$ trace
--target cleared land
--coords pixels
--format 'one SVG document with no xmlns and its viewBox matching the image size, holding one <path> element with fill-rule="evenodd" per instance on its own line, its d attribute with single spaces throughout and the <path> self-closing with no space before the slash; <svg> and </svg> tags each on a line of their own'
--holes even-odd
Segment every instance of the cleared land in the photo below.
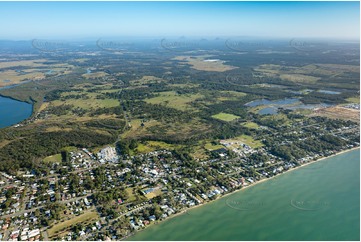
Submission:
<svg viewBox="0 0 361 242">
<path fill-rule="evenodd" d="M 240 142 L 245 144 L 253 148 L 254 149 L 258 148 L 263 146 L 262 142 L 258 140 L 256 140 L 252 137 L 247 135 L 243 135 L 230 139 L 225 140 L 225 141 L 230 142 Z M 237 147 L 233 147 L 231 148 L 235 148 Z"/>
<path fill-rule="evenodd" d="M 348 98 L 347 101 L 349 101 L 351 103 L 360 103 L 360 97 L 350 97 L 352 98 Z"/>
<path fill-rule="evenodd" d="M 48 63 L 46 59 L 37 59 L 33 60 L 14 61 L 4 62 L 0 62 L 0 87 L 18 84 L 24 81 L 29 80 L 42 80 L 48 75 L 68 74 L 74 66 L 66 64 L 58 63 Z M 4 68 L 14 68 L 11 70 Z"/>
<path fill-rule="evenodd" d="M 350 65 L 328 64 L 318 64 L 306 65 L 301 67 L 289 66 L 285 66 L 270 64 L 262 64 L 255 68 L 254 67 L 255 74 L 261 76 L 280 77 L 281 79 L 290 81 L 298 83 L 315 83 L 320 79 L 320 76 L 329 77 L 337 77 L 351 72 L 356 73 L 360 72 L 359 66 Z"/>
<path fill-rule="evenodd" d="M 47 231 L 49 237 L 51 237 L 55 235 L 57 233 L 64 230 L 68 229 L 72 226 L 76 224 L 82 223 L 86 221 L 88 223 L 93 220 L 98 219 L 98 214 L 95 212 L 88 212 L 73 218 L 69 220 L 59 223 L 55 225 Z"/>
<path fill-rule="evenodd" d="M 86 110 L 93 108 L 106 108 L 115 107 L 120 105 L 119 101 L 115 99 L 98 99 L 95 97 L 99 94 L 93 93 L 71 92 L 67 92 L 62 94 L 62 97 L 67 98 L 64 101 L 60 100 L 51 101 L 50 106 L 72 105 L 76 107 L 82 108 Z M 79 95 L 82 94 L 86 95 L 86 98 L 69 98 L 66 96 L 75 95 Z"/>
<path fill-rule="evenodd" d="M 155 189 L 151 192 L 145 195 L 145 196 L 147 199 L 151 199 L 158 196 L 162 194 L 161 189 L 157 188 Z"/>
<path fill-rule="evenodd" d="M 97 72 L 87 73 L 82 75 L 83 77 L 88 79 L 91 78 L 95 78 L 104 77 L 108 75 L 107 73 L 100 71 L 101 72 Z"/>
<path fill-rule="evenodd" d="M 229 122 L 235 120 L 239 118 L 240 117 L 232 114 L 231 114 L 220 112 L 222 113 L 215 114 L 217 115 L 212 115 L 213 118 L 218 119 L 220 120 Z"/>
<path fill-rule="evenodd" d="M 184 62 L 190 65 L 193 69 L 205 71 L 211 71 L 222 72 L 232 70 L 238 68 L 233 66 L 224 64 L 225 62 L 220 60 L 211 62 L 206 60 L 212 56 L 208 55 L 206 55 L 202 56 L 178 56 L 172 59 Z"/>
<path fill-rule="evenodd" d="M 315 110 L 310 116 L 323 116 L 334 119 L 350 120 L 356 122 L 360 123 L 360 110 L 352 109 L 339 106 L 335 106 L 337 107 L 332 107 L 319 109 Z"/>
<path fill-rule="evenodd" d="M 21 83 L 21 82 L 29 79 L 30 80 L 37 80 L 42 79 L 45 77 L 44 73 L 38 72 L 38 71 L 31 73 L 24 74 L 20 74 L 17 72 L 13 70 L 9 70 L 5 71 L 1 71 L 0 74 L 0 87 L 3 86 L 5 86 L 17 84 Z"/>
<path fill-rule="evenodd" d="M 194 109 L 190 104 L 192 102 L 196 100 L 197 99 L 204 97 L 203 95 L 196 93 L 198 94 L 177 94 L 177 93 L 173 91 L 168 91 L 170 92 L 160 92 L 158 96 L 149 99 L 145 99 L 146 102 L 152 104 L 159 104 L 164 105 L 168 107 L 177 109 L 183 111 L 187 111 L 185 110 L 191 111 L 195 111 L 195 107 Z"/>
<path fill-rule="evenodd" d="M 160 141 L 147 141 L 143 143 L 139 143 L 136 149 L 137 152 L 140 153 L 148 153 L 157 150 L 164 150 L 164 149 L 168 150 L 172 150 L 178 148 L 183 147 L 182 145 L 170 144 Z"/>
<path fill-rule="evenodd" d="M 243 126 L 251 129 L 259 129 L 259 125 L 253 122 L 246 122 L 242 124 Z"/>
<path fill-rule="evenodd" d="M 44 162 L 56 162 L 60 163 L 62 160 L 61 154 L 57 154 L 55 155 L 49 156 L 45 158 L 44 157 Z"/>
<path fill-rule="evenodd" d="M 160 83 L 165 81 L 164 79 L 153 76 L 143 76 L 142 78 L 130 81 L 130 84 L 133 85 L 139 86 L 140 85 L 153 84 Z"/>
</svg>

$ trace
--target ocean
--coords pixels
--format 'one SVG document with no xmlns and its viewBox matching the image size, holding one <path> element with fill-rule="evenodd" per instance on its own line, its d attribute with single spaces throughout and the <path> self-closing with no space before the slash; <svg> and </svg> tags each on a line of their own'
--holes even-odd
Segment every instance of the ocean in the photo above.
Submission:
<svg viewBox="0 0 361 242">
<path fill-rule="evenodd" d="M 200 207 L 192 209 L 185 213 L 150 227 L 137 233 L 127 240 L 274 240 L 338 240 L 359 241 L 360 237 L 360 157 L 359 148 L 309 165 L 286 173 L 264 182 L 237 192 Z"/>
</svg>

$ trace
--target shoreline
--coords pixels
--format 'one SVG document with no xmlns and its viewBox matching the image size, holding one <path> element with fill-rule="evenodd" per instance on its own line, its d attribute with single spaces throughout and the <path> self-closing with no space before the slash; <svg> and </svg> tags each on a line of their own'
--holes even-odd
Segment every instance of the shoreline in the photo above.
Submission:
<svg viewBox="0 0 361 242">
<path fill-rule="evenodd" d="M 151 227 L 167 221 L 176 217 L 184 214 L 193 209 L 199 208 L 200 207 L 211 203 L 228 196 L 244 190 L 264 182 L 269 181 L 274 178 L 279 176 L 306 166 L 312 164 L 316 163 L 320 161 L 340 155 L 345 153 L 360 149 L 360 147 L 352 147 L 354 148 L 343 150 L 341 151 L 336 153 L 329 156 L 322 157 L 316 160 L 313 160 L 296 167 L 289 169 L 288 170 L 277 175 L 273 176 L 269 178 L 265 178 L 255 182 L 245 187 L 242 187 L 235 190 L 226 194 L 220 196 L 213 200 L 203 203 L 194 206 L 186 209 L 182 210 L 175 214 L 173 214 L 165 219 L 156 223 L 154 223 L 140 230 L 133 232 L 129 235 L 121 239 L 122 241 L 127 239 L 135 235 L 140 232 L 142 232 Z"/>
</svg>

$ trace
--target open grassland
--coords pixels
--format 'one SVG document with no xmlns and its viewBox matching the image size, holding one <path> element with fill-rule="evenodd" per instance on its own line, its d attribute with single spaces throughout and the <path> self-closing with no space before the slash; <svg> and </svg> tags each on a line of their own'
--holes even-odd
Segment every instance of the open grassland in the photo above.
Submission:
<svg viewBox="0 0 361 242">
<path fill-rule="evenodd" d="M 173 144 L 169 144 L 165 142 L 159 141 L 146 141 L 142 143 L 139 143 L 137 149 L 136 147 L 136 152 L 139 153 L 148 153 L 157 150 L 172 150 L 183 147 L 182 145 Z"/>
<path fill-rule="evenodd" d="M 273 121 L 284 124 L 285 125 L 289 125 L 291 123 L 289 119 L 288 119 L 286 114 L 278 113 L 278 114 L 263 116 L 261 119 L 264 121 L 273 122 Z"/>
<path fill-rule="evenodd" d="M 220 101 L 235 101 L 242 97 L 246 96 L 246 94 L 241 92 L 231 91 L 221 91 L 218 93 L 219 97 L 217 97 L 217 100 Z"/>
<path fill-rule="evenodd" d="M 44 130 L 47 132 L 51 132 L 64 131 L 70 131 L 73 129 L 71 128 L 66 128 L 55 126 L 51 126 L 53 127 L 48 127 Z"/>
<path fill-rule="evenodd" d="M 87 79 L 96 78 L 104 77 L 108 75 L 108 74 L 102 71 L 98 71 L 100 72 L 95 72 L 83 74 L 82 76 Z"/>
<path fill-rule="evenodd" d="M 253 122 L 249 121 L 249 122 L 242 123 L 243 126 L 251 129 L 259 129 L 260 128 L 259 125 Z"/>
<path fill-rule="evenodd" d="M 199 87 L 199 84 L 189 83 L 178 83 L 180 84 L 176 83 L 178 84 L 168 84 L 167 86 L 171 87 L 180 88 L 190 88 Z"/>
<path fill-rule="evenodd" d="M 219 149 L 224 148 L 224 146 L 219 144 L 212 144 L 211 142 L 207 142 L 204 146 L 204 148 L 210 151 L 216 150 Z"/>
<path fill-rule="evenodd" d="M 177 109 L 182 111 L 186 111 L 186 110 L 190 111 L 194 111 L 195 110 L 190 104 L 191 102 L 196 100 L 197 99 L 204 97 L 202 94 L 177 94 L 177 93 L 173 91 L 168 91 L 170 92 L 160 92 L 158 96 L 153 98 L 145 99 L 146 102 L 152 104 L 160 104 L 168 107 Z"/>
<path fill-rule="evenodd" d="M 90 222 L 98 219 L 98 214 L 95 212 L 88 212 L 78 216 L 77 216 L 69 220 L 56 224 L 47 231 L 49 237 L 53 237 L 55 235 L 59 232 L 70 229 L 72 226 L 83 222 L 90 223 Z"/>
<path fill-rule="evenodd" d="M 130 188 L 126 188 L 125 190 L 128 196 L 127 202 L 132 202 L 137 200 L 136 197 L 135 192 L 136 194 L 135 188 L 129 187 Z"/>
<path fill-rule="evenodd" d="M 262 142 L 258 140 L 255 140 L 252 136 L 246 135 L 242 135 L 229 139 L 228 139 L 224 141 L 231 142 L 240 142 L 245 144 L 253 148 L 254 149 L 258 148 L 263 146 Z M 235 147 L 230 147 L 233 148 L 237 148 Z"/>
<path fill-rule="evenodd" d="M 148 200 L 161 195 L 162 193 L 161 189 L 157 188 L 155 189 L 151 192 L 145 195 L 145 196 Z"/>
<path fill-rule="evenodd" d="M 300 67 L 291 66 L 287 66 L 268 64 L 262 64 L 253 69 L 257 72 L 261 76 L 280 77 L 281 79 L 290 81 L 298 83 L 315 83 L 323 77 L 342 77 L 342 75 L 349 73 L 359 73 L 360 71 L 359 66 L 350 65 L 328 64 L 315 64 L 307 65 Z"/>
<path fill-rule="evenodd" d="M 29 80 L 37 80 L 42 79 L 46 76 L 42 73 L 37 71 L 32 73 L 23 74 L 19 74 L 19 73 L 13 70 L 8 70 L 6 71 L 0 71 L 0 87 L 17 84 L 21 83 L 22 81 Z"/>
<path fill-rule="evenodd" d="M 53 63 L 44 63 L 48 61 L 45 59 L 38 59 L 34 60 L 18 61 L 4 62 L 0 62 L 0 87 L 18 84 L 24 81 L 29 80 L 40 80 L 44 79 L 51 69 L 51 75 L 63 74 L 67 74 L 71 72 L 70 70 L 75 66 L 62 63 L 63 64 Z"/>
<path fill-rule="evenodd" d="M 152 140 L 156 139 L 160 140 L 183 141 L 199 135 L 209 133 L 211 129 L 210 125 L 205 124 L 204 122 L 198 119 L 193 119 L 186 122 L 174 121 L 176 122 L 168 122 L 166 121 L 162 122 L 154 120 L 150 120 L 144 123 L 144 126 L 141 126 L 141 120 L 137 119 L 134 119 L 130 121 L 131 126 L 121 136 L 122 138 L 127 139 L 145 139 Z M 146 147 L 140 146 L 140 151 L 148 150 L 148 145 L 143 143 Z M 152 142 L 151 145 L 158 144 Z M 166 143 L 163 143 L 162 147 Z"/>
<path fill-rule="evenodd" d="M 143 76 L 142 78 L 130 81 L 130 84 L 133 85 L 137 86 L 142 85 L 153 84 L 160 83 L 165 81 L 164 79 L 153 76 Z"/>
<path fill-rule="evenodd" d="M 156 150 L 156 149 L 146 144 L 140 143 L 139 143 L 136 149 L 135 148 L 136 153 L 140 153 L 142 154 L 151 152 Z"/>
<path fill-rule="evenodd" d="M 61 154 L 57 154 L 55 155 L 49 156 L 43 159 L 44 162 L 48 162 L 53 163 L 51 162 L 60 163 L 62 160 Z"/>
<path fill-rule="evenodd" d="M 317 82 L 321 78 L 312 76 L 300 74 L 281 74 L 280 77 L 283 81 L 284 80 L 301 83 L 313 83 Z"/>
<path fill-rule="evenodd" d="M 231 114 L 220 112 L 222 113 L 215 114 L 217 115 L 212 115 L 213 118 L 218 119 L 220 120 L 229 122 L 235 120 L 239 118 L 240 117 L 232 114 Z"/>
<path fill-rule="evenodd" d="M 0 69 L 4 68 L 21 67 L 41 67 L 45 65 L 43 63 L 47 61 L 47 59 L 33 59 L 35 60 L 30 60 L 12 61 L 0 62 Z"/>
<path fill-rule="evenodd" d="M 173 60 L 177 60 L 189 64 L 194 69 L 204 71 L 209 71 L 222 72 L 232 70 L 238 68 L 233 66 L 224 64 L 222 60 L 211 62 L 205 60 L 210 59 L 211 55 L 204 55 L 202 56 L 195 56 L 197 57 L 191 56 L 178 56 L 174 58 L 173 59 Z"/>
<path fill-rule="evenodd" d="M 160 125 L 161 123 L 155 120 L 150 120 L 144 123 L 144 126 L 141 126 L 142 120 L 140 119 L 132 119 L 129 124 L 131 126 L 120 136 L 123 138 L 130 138 L 134 139 L 143 137 L 148 136 L 152 134 L 148 129 L 155 126 Z M 142 149 L 142 148 L 143 147 L 139 148 Z"/>
<path fill-rule="evenodd" d="M 115 107 L 120 105 L 119 101 L 115 99 L 98 99 L 95 97 L 99 94 L 94 93 L 80 92 L 67 92 L 62 94 L 62 95 L 65 99 L 64 101 L 60 100 L 55 100 L 50 102 L 50 106 L 54 106 L 69 105 L 73 105 L 74 107 L 78 107 L 87 110 L 92 108 L 96 109 L 97 108 L 106 108 Z M 81 95 L 79 94 L 84 94 L 88 97 L 86 98 L 69 98 L 66 96 L 75 95 Z"/>
<path fill-rule="evenodd" d="M 209 140 L 201 140 L 203 141 L 199 141 L 197 145 L 193 146 L 192 149 L 191 156 L 196 160 L 205 160 L 209 159 L 209 151 L 218 150 L 216 149 L 224 148 L 224 146 L 220 144 L 214 144 Z"/>
<path fill-rule="evenodd" d="M 360 110 L 353 109 L 349 108 L 345 108 L 340 106 L 334 106 L 336 107 L 321 108 L 314 111 L 310 116 L 322 116 L 334 119 L 351 120 L 351 121 L 360 123 Z"/>
<path fill-rule="evenodd" d="M 347 98 L 346 100 L 351 103 L 360 103 L 360 97 L 350 97 L 352 98 Z"/>
</svg>

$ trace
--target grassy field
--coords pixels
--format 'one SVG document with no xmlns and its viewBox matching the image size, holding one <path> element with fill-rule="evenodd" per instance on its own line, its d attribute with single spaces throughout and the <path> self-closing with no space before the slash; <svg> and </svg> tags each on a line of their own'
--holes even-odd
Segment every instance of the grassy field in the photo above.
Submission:
<svg viewBox="0 0 361 242">
<path fill-rule="evenodd" d="M 253 122 L 246 122 L 242 124 L 243 126 L 251 129 L 259 129 L 259 125 Z"/>
<path fill-rule="evenodd" d="M 99 72 L 89 73 L 81 75 L 83 76 L 83 77 L 88 79 L 91 78 L 95 78 L 104 77 L 108 75 L 108 74 L 102 71 Z"/>
<path fill-rule="evenodd" d="M 63 98 L 69 95 L 74 95 L 87 94 L 88 99 L 82 99 L 84 98 L 76 99 L 71 98 L 64 100 L 66 101 L 57 100 L 51 101 L 50 105 L 54 106 L 67 105 L 74 105 L 74 107 L 84 108 L 82 109 L 88 110 L 92 108 L 106 108 L 115 107 L 120 105 L 119 101 L 115 99 L 98 99 L 95 97 L 99 94 L 94 93 L 76 92 L 67 92 L 62 94 Z"/>
<path fill-rule="evenodd" d="M 193 101 L 200 98 L 204 97 L 203 95 L 199 94 L 184 94 L 180 95 L 173 91 L 168 91 L 170 92 L 160 92 L 158 96 L 149 99 L 145 99 L 146 102 L 152 104 L 161 104 L 171 108 L 174 108 L 182 111 L 191 110 L 196 110 L 189 104 Z"/>
<path fill-rule="evenodd" d="M 360 97 L 350 97 L 352 98 L 347 98 L 347 101 L 351 103 L 360 103 Z"/>
<path fill-rule="evenodd" d="M 232 91 L 220 91 L 219 93 L 221 96 L 216 99 L 219 101 L 226 101 L 230 100 L 231 101 L 235 101 L 239 99 L 241 97 L 243 97 L 247 95 L 248 94 L 240 92 Z"/>
<path fill-rule="evenodd" d="M 127 202 L 129 202 L 136 201 L 135 192 L 137 192 L 133 189 L 135 188 L 126 188 L 125 191 L 127 192 L 128 196 Z"/>
<path fill-rule="evenodd" d="M 308 75 L 298 74 L 281 74 L 280 77 L 282 80 L 286 80 L 294 82 L 305 83 L 314 83 L 316 82 L 321 78 Z"/>
<path fill-rule="evenodd" d="M 147 199 L 151 199 L 158 196 L 162 194 L 162 193 L 161 189 L 154 189 L 153 192 L 151 192 L 145 195 L 145 196 Z"/>
<path fill-rule="evenodd" d="M 141 85 L 152 84 L 164 82 L 165 81 L 161 78 L 153 76 L 143 76 L 142 78 L 134 80 L 131 80 L 130 83 L 131 85 L 135 85 L 137 86 Z"/>
<path fill-rule="evenodd" d="M 28 79 L 42 79 L 45 77 L 44 73 L 37 71 L 30 73 L 24 74 L 20 74 L 13 70 L 9 70 L 5 71 L 0 71 L 0 87 L 2 86 L 6 86 L 20 83 L 25 80 Z"/>
<path fill-rule="evenodd" d="M 189 83 L 184 83 L 182 84 L 168 84 L 167 86 L 171 87 L 180 88 L 188 88 L 199 87 L 199 84 Z"/>
<path fill-rule="evenodd" d="M 181 146 L 183 145 L 170 144 L 160 141 L 147 141 L 143 143 L 139 143 L 137 148 L 136 149 L 137 153 L 148 153 L 157 150 L 164 150 L 162 149 L 171 150 L 183 147 Z"/>
<path fill-rule="evenodd" d="M 254 149 L 264 146 L 263 145 L 260 140 L 256 140 L 252 137 L 247 135 L 240 135 L 242 136 L 238 136 L 230 139 L 225 140 L 228 142 L 241 142 L 253 148 Z M 230 147 L 232 148 L 236 148 L 237 145 L 234 146 L 236 147 Z"/>
<path fill-rule="evenodd" d="M 26 80 L 41 80 L 45 78 L 48 71 L 52 70 L 51 75 L 56 75 L 61 73 L 64 74 L 70 73 L 70 70 L 75 66 L 69 65 L 66 63 L 59 64 L 55 63 L 44 63 L 49 60 L 43 59 L 35 59 L 33 60 L 12 61 L 4 62 L 0 62 L 0 69 L 5 68 L 14 68 L 12 69 L 4 70 L 0 71 L 0 87 L 5 86 L 16 84 L 20 83 Z"/>
<path fill-rule="evenodd" d="M 136 149 L 136 152 L 139 153 L 147 153 L 151 152 L 155 150 L 155 148 L 148 146 L 150 145 L 139 143 Z"/>
<path fill-rule="evenodd" d="M 211 151 L 219 149 L 224 148 L 224 146 L 219 144 L 215 145 L 209 142 L 207 142 L 204 146 L 204 148 Z"/>
<path fill-rule="evenodd" d="M 240 117 L 232 114 L 230 114 L 221 112 L 221 113 L 214 115 L 212 115 L 213 118 L 218 119 L 224 121 L 228 121 L 226 122 L 232 121 L 239 118 Z"/>
<path fill-rule="evenodd" d="M 62 160 L 61 154 L 57 154 L 55 155 L 49 156 L 43 159 L 45 160 L 42 161 L 47 162 L 51 162 L 60 163 Z"/>
<path fill-rule="evenodd" d="M 14 61 L 10 61 L 0 62 L 0 68 L 4 68 L 17 67 L 21 66 L 32 67 L 39 67 L 44 66 L 42 63 L 47 61 L 47 59 L 33 59 L 35 60 L 30 60 Z"/>
<path fill-rule="evenodd" d="M 98 219 L 98 214 L 95 212 L 88 212 L 78 216 L 77 216 L 69 220 L 56 224 L 47 231 L 49 237 L 51 237 L 55 235 L 57 233 L 63 230 L 65 230 L 76 224 L 85 222 L 90 222 L 90 221 Z"/>
<path fill-rule="evenodd" d="M 155 120 L 150 120 L 144 123 L 145 126 L 143 127 L 141 126 L 142 120 L 140 119 L 132 119 L 130 123 L 131 127 L 122 134 L 122 138 L 134 138 L 146 136 L 150 134 L 152 133 L 146 129 L 155 126 L 160 125 L 161 123 Z M 145 149 L 145 147 L 140 147 L 140 149 Z"/>
<path fill-rule="evenodd" d="M 203 140 L 198 142 L 198 145 L 193 146 L 192 149 L 191 155 L 194 159 L 199 160 L 205 160 L 209 159 L 209 155 L 208 151 L 211 151 L 216 150 L 222 148 L 224 148 L 224 146 L 219 144 L 212 144 L 210 140 Z"/>
<path fill-rule="evenodd" d="M 281 79 L 290 81 L 298 83 L 314 83 L 318 81 L 322 77 L 340 77 L 346 73 L 350 72 L 359 73 L 359 67 L 352 65 L 324 64 L 312 64 L 299 67 L 293 66 L 286 66 L 267 64 L 263 64 L 253 69 L 259 73 L 263 76 L 280 77 Z"/>
<path fill-rule="evenodd" d="M 266 116 L 262 117 L 262 120 L 275 120 L 279 123 L 283 123 L 285 125 L 289 125 L 290 123 L 290 119 L 288 119 L 286 114 L 279 113 L 275 115 Z"/>
</svg>

